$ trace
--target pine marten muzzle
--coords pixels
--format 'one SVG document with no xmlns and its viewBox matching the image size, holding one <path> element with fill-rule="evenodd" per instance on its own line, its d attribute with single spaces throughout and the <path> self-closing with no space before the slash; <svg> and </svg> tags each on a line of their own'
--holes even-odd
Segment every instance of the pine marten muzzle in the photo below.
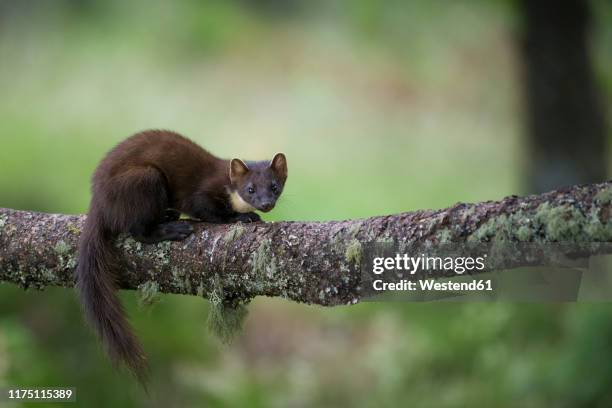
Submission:
<svg viewBox="0 0 612 408">
<path fill-rule="evenodd" d="M 144 384 L 147 370 L 146 357 L 126 318 L 115 291 L 119 273 L 113 241 L 120 233 L 129 233 L 137 240 L 146 244 L 169 240 L 177 241 L 184 239 L 194 232 L 190 222 L 179 220 L 181 213 L 208 223 L 255 222 L 261 219 L 254 211 L 270 212 L 281 194 L 287 177 L 287 163 L 285 155 L 279 152 L 269 161 L 243 161 L 239 159 L 225 160 L 216 157 L 188 139 L 174 132 L 151 130 L 134 135 L 119 144 L 101 161 L 93 176 L 91 205 L 80 240 L 77 273 L 77 285 L 85 316 L 101 339 L 113 363 L 124 363 Z"/>
</svg>

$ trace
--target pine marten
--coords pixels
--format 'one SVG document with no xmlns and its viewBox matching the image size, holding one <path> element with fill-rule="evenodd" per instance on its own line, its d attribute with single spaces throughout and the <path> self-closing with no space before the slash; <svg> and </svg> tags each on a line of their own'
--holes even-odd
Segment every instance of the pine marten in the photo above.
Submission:
<svg viewBox="0 0 612 408">
<path fill-rule="evenodd" d="M 149 244 L 167 240 L 183 240 L 193 232 L 192 224 L 179 220 L 181 213 L 208 223 L 256 222 L 261 220 L 254 210 L 267 212 L 272 209 L 283 190 L 287 175 L 287 161 L 284 153 L 277 153 L 271 161 L 243 161 L 239 159 L 225 160 L 216 157 L 188 139 L 174 132 L 161 130 L 148 130 L 131 136 L 111 150 L 98 166 L 93 176 L 91 205 L 80 240 L 78 263 L 76 274 L 78 291 L 86 318 L 100 338 L 110 358 L 114 364 L 124 363 L 142 383 L 146 383 L 147 364 L 144 352 L 132 330 L 116 293 L 117 270 L 114 240 L 120 233 L 129 233 L 138 241 Z"/>
</svg>

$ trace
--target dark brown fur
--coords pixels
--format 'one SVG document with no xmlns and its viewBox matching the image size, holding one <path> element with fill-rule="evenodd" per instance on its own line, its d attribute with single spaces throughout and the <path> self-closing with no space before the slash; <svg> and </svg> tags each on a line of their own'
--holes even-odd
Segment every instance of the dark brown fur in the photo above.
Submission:
<svg viewBox="0 0 612 408">
<path fill-rule="evenodd" d="M 118 271 L 114 261 L 116 257 L 113 241 L 118 234 L 128 232 L 141 242 L 152 243 L 167 240 L 182 240 L 193 232 L 190 222 L 178 221 L 181 212 L 203 221 L 218 223 L 242 221 L 246 222 L 259 221 L 259 216 L 253 212 L 238 213 L 232 205 L 229 193 L 238 192 L 255 209 L 270 211 L 279 196 L 287 176 L 286 158 L 279 153 L 272 162 L 254 162 L 248 165 L 236 159 L 231 162 L 245 165 L 239 172 L 230 171 L 230 161 L 217 158 L 186 138 L 174 132 L 153 130 L 136 134 L 116 146 L 100 163 L 93 176 L 93 194 L 90 209 L 80 241 L 77 274 L 78 289 L 85 316 L 100 337 L 111 360 L 116 364 L 124 362 L 143 384 L 146 380 L 147 366 L 145 353 L 133 332 L 115 292 Z M 274 191 L 268 191 L 272 184 Z"/>
</svg>

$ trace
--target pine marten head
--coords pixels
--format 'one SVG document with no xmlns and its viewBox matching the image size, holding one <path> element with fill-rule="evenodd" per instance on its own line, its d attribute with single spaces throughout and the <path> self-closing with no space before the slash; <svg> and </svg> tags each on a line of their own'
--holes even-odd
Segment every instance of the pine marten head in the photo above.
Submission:
<svg viewBox="0 0 612 408">
<path fill-rule="evenodd" d="M 230 178 L 231 184 L 229 194 L 232 207 L 236 212 L 243 213 L 250 212 L 256 210 L 267 212 L 274 208 L 277 200 L 281 195 L 287 176 L 287 161 L 284 153 L 277 153 L 271 161 L 245 162 L 239 159 L 232 159 L 230 163 Z"/>
</svg>

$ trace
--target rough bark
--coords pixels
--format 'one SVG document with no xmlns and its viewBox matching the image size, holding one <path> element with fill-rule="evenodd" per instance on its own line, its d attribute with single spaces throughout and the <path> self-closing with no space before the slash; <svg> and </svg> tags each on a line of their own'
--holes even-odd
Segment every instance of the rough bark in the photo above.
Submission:
<svg viewBox="0 0 612 408">
<path fill-rule="evenodd" d="M 563 190 L 520 198 L 513 195 L 502 200 L 470 204 L 459 203 L 446 209 L 417 211 L 358 220 L 320 222 L 282 222 L 226 225 L 196 224 L 196 233 L 183 242 L 143 245 L 126 236 L 120 237 L 116 244 L 121 250 L 122 275 L 120 287 L 124 289 L 142 289 L 148 297 L 153 292 L 200 295 L 212 300 L 235 299 L 249 299 L 257 295 L 280 296 L 296 301 L 330 306 L 357 302 L 360 297 L 360 263 L 363 245 L 369 242 L 384 242 L 395 241 L 405 248 L 414 244 L 468 243 L 472 242 L 597 243 L 612 243 L 612 182 L 577 186 Z M 73 286 L 79 235 L 85 216 L 46 214 L 0 208 L 0 280 L 38 289 L 51 285 L 69 287 Z M 534 263 L 533 259 L 518 256 L 496 267 L 505 269 Z M 610 245 L 588 246 L 587 253 L 610 252 Z"/>
</svg>

